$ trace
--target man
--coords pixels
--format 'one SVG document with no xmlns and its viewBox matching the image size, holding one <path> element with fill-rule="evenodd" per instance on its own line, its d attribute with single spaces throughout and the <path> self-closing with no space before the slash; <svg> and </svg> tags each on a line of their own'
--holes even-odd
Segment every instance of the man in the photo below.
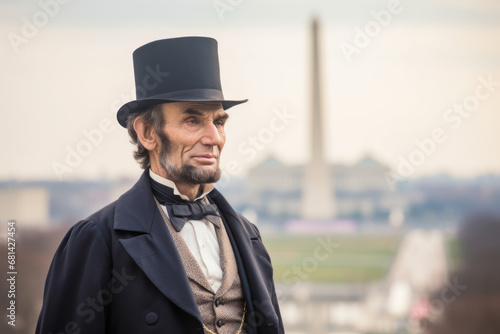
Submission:
<svg viewBox="0 0 500 334">
<path fill-rule="evenodd" d="M 118 122 L 128 129 L 132 142 L 138 146 L 134 156 L 145 170 L 136 185 L 117 200 L 71 228 L 56 252 L 46 282 L 43 304 L 36 333 L 170 333 L 194 334 L 211 333 L 284 333 L 272 276 L 272 267 L 257 228 L 234 210 L 212 184 L 220 179 L 219 158 L 226 139 L 224 129 L 228 116 L 225 110 L 246 100 L 225 100 L 221 89 L 216 40 L 197 36 L 154 41 L 139 48 L 133 53 L 137 99 L 124 105 L 118 112 Z"/>
</svg>

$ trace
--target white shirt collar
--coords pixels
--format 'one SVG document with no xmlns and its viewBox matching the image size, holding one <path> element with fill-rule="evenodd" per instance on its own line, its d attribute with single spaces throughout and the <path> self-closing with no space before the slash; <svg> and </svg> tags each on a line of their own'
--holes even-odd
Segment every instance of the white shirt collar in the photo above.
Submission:
<svg viewBox="0 0 500 334">
<path fill-rule="evenodd" d="M 177 188 L 174 182 L 170 180 L 158 175 L 155 173 L 150 169 L 149 168 L 149 173 L 151 178 L 155 181 L 159 183 L 168 187 L 172 188 L 174 192 L 174 194 L 179 196 L 183 199 L 185 200 L 189 200 L 189 198 L 185 195 L 181 194 Z M 209 193 L 215 188 L 213 184 L 208 183 L 206 184 L 201 184 L 201 186 L 204 192 L 199 196 L 194 199 L 196 200 L 201 199 Z"/>
</svg>

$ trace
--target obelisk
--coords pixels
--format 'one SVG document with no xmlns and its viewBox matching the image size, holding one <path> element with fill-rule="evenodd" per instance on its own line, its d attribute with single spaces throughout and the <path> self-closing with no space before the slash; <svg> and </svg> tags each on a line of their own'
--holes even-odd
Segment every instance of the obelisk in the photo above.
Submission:
<svg viewBox="0 0 500 334">
<path fill-rule="evenodd" d="M 306 167 L 302 190 L 302 216 L 306 219 L 327 220 L 335 217 L 335 204 L 333 183 L 331 179 L 328 166 L 324 154 L 324 144 L 323 127 L 322 92 L 320 62 L 319 37 L 319 25 L 317 19 L 313 19 L 312 26 L 312 44 L 311 103 L 311 137 L 310 156 Z"/>
</svg>

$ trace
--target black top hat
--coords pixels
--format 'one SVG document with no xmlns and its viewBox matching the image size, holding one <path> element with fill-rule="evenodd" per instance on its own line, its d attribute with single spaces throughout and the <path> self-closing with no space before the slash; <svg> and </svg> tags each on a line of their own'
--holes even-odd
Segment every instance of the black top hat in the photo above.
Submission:
<svg viewBox="0 0 500 334">
<path fill-rule="evenodd" d="M 127 103 L 118 110 L 117 117 L 119 124 L 126 128 L 126 122 L 129 114 L 136 111 L 153 105 L 170 102 L 196 101 L 201 102 L 221 102 L 223 108 L 227 109 L 235 105 L 246 102 L 248 100 L 225 100 L 222 91 L 220 80 L 219 65 L 216 40 L 208 37 L 181 37 L 154 41 L 140 47 L 134 51 L 133 57 L 136 92 L 136 100 Z"/>
</svg>

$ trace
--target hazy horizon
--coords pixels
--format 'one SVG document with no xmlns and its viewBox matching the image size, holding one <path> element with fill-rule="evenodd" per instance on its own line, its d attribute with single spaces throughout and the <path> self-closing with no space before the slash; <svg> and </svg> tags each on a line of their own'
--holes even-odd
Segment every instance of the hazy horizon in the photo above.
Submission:
<svg viewBox="0 0 500 334">
<path fill-rule="evenodd" d="M 116 109 L 134 98 L 131 52 L 140 45 L 156 39 L 189 35 L 212 36 L 218 40 L 222 82 L 225 97 L 231 99 L 249 98 L 249 102 L 231 109 L 227 130 L 228 140 L 223 152 L 223 168 L 231 162 L 241 168 L 239 175 L 271 154 L 288 164 L 303 164 L 308 158 L 309 65 L 309 29 L 311 18 L 318 16 L 321 27 L 324 120 L 326 160 L 333 163 L 353 164 L 367 153 L 397 171 L 403 160 L 416 162 L 411 177 L 444 173 L 460 177 L 500 173 L 500 158 L 494 148 L 500 140 L 500 43 L 500 4 L 496 1 L 356 1 L 352 2 L 300 1 L 186 1 L 107 2 L 68 0 L 1 1 L 2 66 L 0 111 L 7 119 L 2 125 L 0 180 L 59 179 L 54 165 L 64 165 L 72 171 L 58 175 L 64 179 L 85 179 L 135 177 L 142 172 L 133 159 L 127 132 L 116 123 Z M 68 164 L 68 156 L 79 149 L 86 154 Z M 98 128 L 102 136 L 93 136 L 94 143 L 85 144 Z M 276 116 L 280 127 L 271 128 Z M 463 105 L 460 113 L 455 105 Z"/>
</svg>

